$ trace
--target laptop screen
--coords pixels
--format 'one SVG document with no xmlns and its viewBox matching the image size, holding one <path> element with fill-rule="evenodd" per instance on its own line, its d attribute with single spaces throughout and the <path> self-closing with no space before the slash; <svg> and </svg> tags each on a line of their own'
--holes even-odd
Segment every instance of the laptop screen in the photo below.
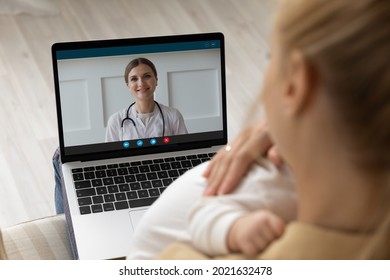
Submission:
<svg viewBox="0 0 390 280">
<path fill-rule="evenodd" d="M 52 51 L 61 155 L 63 161 L 85 160 L 183 150 L 225 144 L 227 140 L 225 68 L 224 53 L 224 39 L 221 33 L 202 34 L 94 41 L 57 43 L 53 45 Z"/>
</svg>

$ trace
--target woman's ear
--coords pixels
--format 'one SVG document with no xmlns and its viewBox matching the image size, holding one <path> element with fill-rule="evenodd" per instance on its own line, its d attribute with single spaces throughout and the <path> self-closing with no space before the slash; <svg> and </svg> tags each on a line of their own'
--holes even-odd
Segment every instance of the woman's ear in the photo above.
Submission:
<svg viewBox="0 0 390 280">
<path fill-rule="evenodd" d="M 310 63 L 304 58 L 301 52 L 297 51 L 293 51 L 290 55 L 288 59 L 289 60 L 287 72 L 287 88 L 284 96 L 285 104 L 286 109 L 288 114 L 292 116 L 296 116 L 302 113 L 310 103 L 310 101 L 314 95 L 315 83 L 316 83 L 315 74 L 314 70 Z"/>
</svg>

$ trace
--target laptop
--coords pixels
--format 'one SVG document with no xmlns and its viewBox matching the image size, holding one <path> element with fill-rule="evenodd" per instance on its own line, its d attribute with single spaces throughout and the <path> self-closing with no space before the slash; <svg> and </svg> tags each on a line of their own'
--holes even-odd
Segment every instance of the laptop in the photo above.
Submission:
<svg viewBox="0 0 390 280">
<path fill-rule="evenodd" d="M 125 257 L 129 252 L 129 241 L 139 221 L 150 206 L 176 178 L 191 168 L 211 158 L 219 148 L 227 143 L 227 132 L 224 37 L 222 33 L 193 34 L 123 39 L 55 43 L 52 47 L 52 54 L 61 159 L 65 186 L 64 195 L 66 218 L 74 251 L 77 259 L 109 259 Z M 107 138 L 107 131 L 110 120 L 116 115 L 123 124 L 115 128 L 124 130 L 126 126 L 140 127 L 128 118 L 134 108 L 135 99 L 125 84 L 124 71 L 129 62 L 138 58 L 145 58 L 154 64 L 158 74 L 158 81 L 153 98 L 161 108 L 154 113 L 165 121 L 155 121 L 154 126 L 165 126 L 162 134 L 133 137 Z M 186 129 L 175 134 L 168 127 L 169 117 L 168 108 L 174 108 Z M 127 115 L 119 114 L 127 111 Z"/>
</svg>

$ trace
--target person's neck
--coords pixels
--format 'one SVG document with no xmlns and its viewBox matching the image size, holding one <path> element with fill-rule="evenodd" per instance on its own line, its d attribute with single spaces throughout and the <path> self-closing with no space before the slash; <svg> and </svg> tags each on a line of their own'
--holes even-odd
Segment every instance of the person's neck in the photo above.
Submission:
<svg viewBox="0 0 390 280">
<path fill-rule="evenodd" d="M 154 109 L 155 104 L 153 100 L 151 101 L 137 101 L 136 104 L 136 109 L 137 113 L 145 114 L 147 113 L 151 113 L 155 110 Z"/>
<path fill-rule="evenodd" d="M 294 170 L 297 182 L 299 202 L 298 203 L 298 220 L 324 227 L 348 231 L 366 231 L 372 229 L 377 221 L 380 190 L 383 190 L 383 183 L 378 179 L 363 172 L 352 164 L 350 159 L 347 155 L 342 153 L 340 147 L 333 147 L 322 143 L 318 143 L 311 148 L 311 152 L 306 146 L 305 156 L 302 156 L 300 162 Z"/>
</svg>

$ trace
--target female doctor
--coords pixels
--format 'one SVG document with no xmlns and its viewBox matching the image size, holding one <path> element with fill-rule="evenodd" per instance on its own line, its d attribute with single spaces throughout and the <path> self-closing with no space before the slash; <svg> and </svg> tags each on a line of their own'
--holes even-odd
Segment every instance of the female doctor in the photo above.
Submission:
<svg viewBox="0 0 390 280">
<path fill-rule="evenodd" d="M 162 137 L 181 134 L 188 134 L 187 129 L 185 125 L 183 117 L 177 109 L 165 106 L 159 103 L 154 100 L 154 93 L 158 82 L 157 71 L 154 64 L 149 60 L 145 58 L 136 58 L 127 65 L 124 75 L 125 81 L 128 89 L 135 98 L 135 102 L 118 112 L 113 114 L 108 121 L 105 140 L 107 142 L 156 137 Z"/>
</svg>

